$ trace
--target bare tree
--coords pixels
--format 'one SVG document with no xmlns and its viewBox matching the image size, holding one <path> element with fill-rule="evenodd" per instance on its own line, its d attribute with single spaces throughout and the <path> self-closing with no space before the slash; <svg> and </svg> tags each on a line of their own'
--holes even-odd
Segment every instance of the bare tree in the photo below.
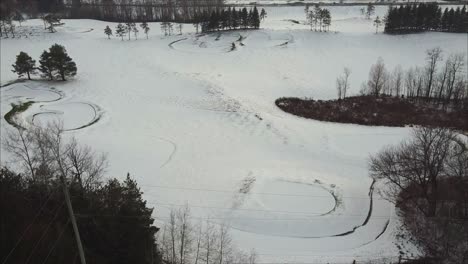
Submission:
<svg viewBox="0 0 468 264">
<path fill-rule="evenodd" d="M 388 79 L 388 73 L 385 67 L 384 60 L 380 57 L 379 57 L 376 63 L 377 64 L 372 65 L 369 74 L 369 79 L 367 83 L 368 88 L 370 93 L 375 96 L 377 97 L 380 95 L 386 84 Z"/>
<path fill-rule="evenodd" d="M 375 27 L 376 27 L 376 35 L 378 32 L 378 30 L 380 26 L 381 26 L 383 22 L 378 15 L 373 22 Z"/>
<path fill-rule="evenodd" d="M 349 77 L 351 73 L 351 70 L 347 67 L 345 67 L 343 71 L 343 75 L 337 78 L 336 83 L 337 85 L 338 99 L 345 99 L 346 97 L 347 90 L 349 89 Z"/>
<path fill-rule="evenodd" d="M 206 225 L 204 235 L 203 233 L 204 239 L 204 252 L 205 250 L 204 259 L 205 263 L 208 264 L 213 263 L 213 258 L 215 247 L 215 241 L 216 239 L 214 227 L 212 223 L 211 223 L 209 219 L 206 220 Z"/>
<path fill-rule="evenodd" d="M 162 241 L 163 259 L 170 263 L 179 263 L 183 264 L 192 263 L 198 264 L 202 263 L 209 264 L 253 263 L 258 260 L 254 249 L 251 250 L 250 255 L 237 249 L 233 243 L 230 233 L 230 227 L 225 223 L 213 223 L 209 218 L 204 222 L 201 221 L 196 227 L 198 232 L 194 231 L 195 227 L 192 223 L 188 204 L 179 210 L 172 209 L 169 216 L 169 221 L 164 227 L 162 235 Z"/>
<path fill-rule="evenodd" d="M 437 48 L 430 49 L 426 51 L 426 58 L 427 62 L 426 69 L 426 85 L 425 98 L 429 98 L 431 94 L 433 86 L 433 82 L 436 71 L 437 65 L 438 62 L 442 60 L 442 49 L 439 47 L 435 47 Z"/>
<path fill-rule="evenodd" d="M 196 244 L 195 259 L 194 263 L 197 264 L 198 264 L 198 260 L 200 259 L 200 251 L 202 239 L 202 223 L 201 220 L 198 224 L 198 230 Z"/>
<path fill-rule="evenodd" d="M 23 167 L 23 171 L 28 173 L 31 178 L 35 180 L 35 171 L 37 167 L 37 161 L 33 158 L 34 140 L 33 134 L 23 128 L 18 127 L 13 130 L 7 130 L 6 134 L 2 141 L 4 149 L 11 154 L 13 158 L 13 162 L 19 162 L 21 167 Z"/>
<path fill-rule="evenodd" d="M 257 260 L 258 257 L 256 252 L 255 249 L 251 249 L 249 257 L 249 259 L 248 263 L 250 264 L 254 264 L 258 261 Z"/>
<path fill-rule="evenodd" d="M 446 61 L 442 70 L 438 75 L 436 80 L 437 82 L 436 91 L 435 91 L 437 95 L 436 96 L 438 100 L 439 104 L 443 99 L 444 93 L 446 92 L 446 88 L 449 76 L 449 73 L 452 62 L 451 61 L 452 57 L 449 57 Z"/>
<path fill-rule="evenodd" d="M 192 251 L 193 242 L 192 233 L 192 226 L 190 222 L 190 210 L 187 203 L 183 208 L 179 209 L 176 216 L 177 218 L 177 226 L 179 238 L 179 258 L 180 264 L 184 264 L 187 262 L 186 258 Z"/>
<path fill-rule="evenodd" d="M 388 147 L 370 159 L 370 172 L 372 177 L 377 180 L 383 180 L 388 186 L 382 192 L 384 197 L 396 203 L 413 203 L 425 216 L 435 216 L 437 208 L 438 196 L 438 184 L 441 177 L 447 176 L 446 164 L 451 154 L 454 144 L 457 144 L 455 132 L 442 128 L 418 128 L 413 131 L 412 139 L 408 142 L 405 142 L 396 147 Z"/>
<path fill-rule="evenodd" d="M 177 229 L 176 216 L 176 212 L 173 210 L 171 210 L 170 215 L 169 225 L 170 239 L 170 250 L 172 254 L 171 257 L 171 263 L 177 263 L 176 247 L 177 235 Z"/>
<path fill-rule="evenodd" d="M 465 54 L 459 53 L 455 54 L 451 54 L 449 58 L 450 63 L 449 66 L 449 71 L 448 75 L 449 75 L 447 86 L 446 98 L 446 102 L 448 103 L 452 97 L 455 84 L 456 81 L 460 78 L 460 74 L 464 68 Z"/>
<path fill-rule="evenodd" d="M 219 244 L 218 247 L 218 264 L 223 264 L 226 260 L 226 259 L 230 257 L 232 253 L 232 249 L 231 244 L 232 240 L 230 235 L 229 232 L 229 228 L 227 224 L 226 223 L 222 223 L 219 227 L 217 235 Z"/>
<path fill-rule="evenodd" d="M 61 123 L 51 123 L 44 127 L 39 126 L 35 127 L 23 128 L 17 128 L 14 130 L 9 130 L 2 142 L 6 151 L 12 154 L 13 161 L 18 162 L 28 173 L 31 178 L 35 180 L 39 179 L 45 181 L 52 178 L 62 176 L 67 180 L 77 182 L 79 186 L 85 189 L 93 188 L 100 180 L 107 166 L 107 159 L 105 154 L 99 155 L 92 151 L 90 147 L 81 145 L 73 138 L 68 141 L 63 141 L 63 127 Z"/>
<path fill-rule="evenodd" d="M 73 178 L 73 180 L 79 183 L 79 185 L 86 189 L 89 189 L 99 183 L 101 175 L 103 175 L 107 166 L 107 159 L 105 154 L 98 155 L 88 146 L 80 146 L 73 137 L 66 147 L 68 150 L 66 154 L 67 161 L 66 161 L 69 173 Z"/>
<path fill-rule="evenodd" d="M 391 86 L 392 84 L 391 94 L 396 94 L 394 95 L 398 97 L 402 94 L 403 80 L 403 70 L 400 64 L 394 68 L 394 69 L 391 76 Z"/>
</svg>

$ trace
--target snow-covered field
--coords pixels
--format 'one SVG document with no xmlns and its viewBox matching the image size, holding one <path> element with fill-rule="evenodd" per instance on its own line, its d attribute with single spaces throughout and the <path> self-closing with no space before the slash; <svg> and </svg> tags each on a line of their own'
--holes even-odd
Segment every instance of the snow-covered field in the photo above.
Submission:
<svg viewBox="0 0 468 264">
<path fill-rule="evenodd" d="M 147 200 L 156 207 L 155 214 L 159 221 L 166 220 L 170 208 L 189 204 L 195 220 L 209 218 L 219 224 L 224 221 L 232 225 L 234 241 L 243 249 L 255 248 L 262 262 L 351 263 L 353 259 L 376 259 L 399 256 L 397 235 L 400 228 L 393 206 L 379 197 L 367 170 L 368 157 L 386 145 L 396 143 L 408 136 L 410 130 L 406 128 L 369 127 L 321 122 L 299 118 L 283 112 L 274 105 L 274 100 L 282 96 L 296 96 L 326 99 L 335 97 L 335 80 L 345 66 L 351 68 L 351 93 L 357 93 L 362 81 L 366 80 L 370 66 L 380 55 L 390 69 L 400 63 L 404 68 L 424 63 L 426 49 L 441 46 L 445 52 L 466 52 L 467 43 L 466 34 L 428 33 L 393 36 L 376 34 L 371 21 L 360 18 L 359 7 L 332 7 L 333 24 L 330 33 L 310 32 L 307 26 L 293 23 L 289 19 L 304 21 L 303 7 L 269 7 L 267 19 L 259 31 L 243 31 L 197 36 L 190 25 L 184 25 L 184 34 L 164 37 L 157 23 L 152 23 L 149 39 L 140 34 L 139 40 L 107 39 L 102 30 L 108 25 L 115 29 L 115 24 L 89 20 L 70 20 L 54 34 L 37 32 L 27 38 L 1 40 L 1 85 L 17 79 L 10 67 L 19 51 L 25 51 L 37 60 L 41 52 L 55 43 L 64 45 L 79 67 L 77 77 L 67 82 L 23 82 L 1 88 L 1 116 L 10 110 L 12 102 L 32 100 L 36 102 L 18 118 L 24 122 L 35 125 L 62 116 L 68 134 L 76 136 L 78 140 L 108 154 L 110 163 L 108 176 L 123 178 L 128 171 L 137 179 Z M 40 30 L 41 21 L 33 20 L 23 24 Z M 416 250 L 410 245 L 403 245 L 403 252 L 418 254 Z M 2 118 L 1 123 L 2 132 L 11 126 Z M 376 7 L 380 16 L 386 12 L 386 7 Z M 6 159 L 6 153 L 2 152 L 2 164 Z M 230 52 L 233 42 L 237 48 Z"/>
</svg>

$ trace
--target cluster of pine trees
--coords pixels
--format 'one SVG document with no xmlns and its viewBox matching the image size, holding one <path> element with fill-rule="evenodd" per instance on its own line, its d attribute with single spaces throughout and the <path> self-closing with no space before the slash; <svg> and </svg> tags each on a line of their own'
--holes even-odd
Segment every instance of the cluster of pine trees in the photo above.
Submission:
<svg viewBox="0 0 468 264">
<path fill-rule="evenodd" d="M 437 3 L 419 3 L 421 4 L 406 5 L 402 5 L 398 7 L 390 7 L 386 16 L 385 33 L 403 33 L 427 31 L 460 32 L 458 33 L 468 32 L 468 13 L 464 5 L 463 8 L 457 7 L 456 9 L 452 8 L 446 8 L 443 12 Z"/>
<path fill-rule="evenodd" d="M 318 31 L 328 31 L 332 21 L 331 14 L 329 10 L 325 8 L 322 9 L 319 5 L 315 5 L 314 9 L 310 9 L 308 5 L 306 5 L 305 10 L 307 22 L 311 27 L 311 30 Z"/>
<path fill-rule="evenodd" d="M 36 68 L 36 61 L 31 58 L 27 53 L 21 52 L 17 55 L 15 64 L 12 65 L 14 73 L 17 73 L 19 77 L 26 75 L 30 81 L 31 75 L 36 74 L 37 70 L 41 71 L 41 76 L 50 80 L 54 80 L 56 78 L 65 81 L 67 77 L 75 76 L 77 71 L 76 65 L 63 46 L 54 43 L 49 49 L 49 51 L 45 51 L 41 54 L 39 62 L 40 66 Z"/>
<path fill-rule="evenodd" d="M 244 29 L 252 28 L 253 29 L 259 29 L 261 20 L 266 17 L 266 13 L 263 8 L 260 14 L 255 6 L 253 9 L 248 10 L 244 7 L 245 8 L 237 10 L 234 8 L 230 8 L 219 11 L 214 11 L 210 13 L 205 12 L 200 15 L 196 18 L 195 26 L 197 29 L 201 26 L 202 32 L 206 32 L 223 30 Z"/>
<path fill-rule="evenodd" d="M 136 40 L 138 37 L 138 32 L 139 32 L 138 28 L 136 24 L 132 22 L 128 22 L 124 24 L 120 23 L 116 26 L 115 33 L 116 37 L 121 37 L 121 40 L 123 40 L 124 36 L 128 34 L 128 38 L 130 41 L 131 37 L 132 32 L 133 33 Z M 148 34 L 150 30 L 149 26 L 146 22 L 142 22 L 139 26 L 140 26 L 146 35 L 147 40 L 148 38 Z M 104 32 L 107 36 L 109 40 L 113 33 L 112 29 L 108 26 L 105 27 Z"/>
</svg>

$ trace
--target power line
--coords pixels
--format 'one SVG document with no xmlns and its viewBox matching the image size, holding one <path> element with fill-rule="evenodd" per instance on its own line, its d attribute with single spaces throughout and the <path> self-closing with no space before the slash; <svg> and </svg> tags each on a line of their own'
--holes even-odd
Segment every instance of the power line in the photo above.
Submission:
<svg viewBox="0 0 468 264">
<path fill-rule="evenodd" d="M 8 259 L 14 251 L 24 238 L 26 234 L 32 226 L 36 220 L 37 218 L 45 207 L 47 203 L 56 191 L 52 191 L 46 200 L 42 205 L 36 214 L 31 222 L 27 227 L 13 248 L 6 257 L 2 264 L 6 264 L 8 260 Z"/>
<path fill-rule="evenodd" d="M 219 209 L 233 211 L 252 211 L 276 213 L 302 214 L 302 215 L 310 217 L 321 217 L 326 216 L 322 214 L 324 213 L 317 213 L 301 211 L 293 211 L 271 210 L 259 209 L 237 208 L 230 208 L 224 207 L 206 206 L 197 205 L 183 204 L 161 203 L 160 203 L 153 201 L 148 201 L 148 204 L 157 206 L 160 205 L 164 206 L 164 205 L 168 206 L 181 207 L 187 206 L 191 208 L 198 208 L 215 209 Z M 329 216 L 342 217 L 358 217 L 367 216 L 367 214 L 348 214 L 346 215 L 331 215 Z M 387 218 L 390 216 L 372 216 L 374 217 L 378 217 Z"/>
<path fill-rule="evenodd" d="M 310 195 L 294 194 L 282 193 L 260 192 L 250 192 L 246 193 L 229 191 L 227 190 L 215 189 L 199 188 L 183 187 L 171 186 L 157 185 L 153 185 L 139 184 L 139 186 L 152 188 L 171 189 L 184 190 L 193 191 L 214 192 L 234 194 L 244 194 L 261 195 L 282 196 L 299 197 L 322 198 L 328 198 L 331 196 L 327 195 Z M 369 199 L 369 196 L 364 197 L 354 196 L 340 196 L 340 198 L 353 199 Z M 375 198 L 375 200 L 384 200 L 386 199 L 380 198 Z"/>
<path fill-rule="evenodd" d="M 54 250 L 64 233 L 65 233 L 67 225 L 69 224 L 70 220 L 70 218 L 69 217 L 61 232 L 58 237 L 54 243 L 52 247 L 49 251 L 46 257 L 42 263 L 43 264 L 45 264 L 51 254 Z"/>
<path fill-rule="evenodd" d="M 162 206 L 170 209 L 170 207 L 183 207 L 187 206 L 191 208 L 198 208 L 213 209 L 231 211 L 241 211 L 260 212 L 273 213 L 294 214 L 298 214 L 310 217 L 322 217 L 326 215 L 322 212 L 318 212 L 296 211 L 274 210 L 261 209 L 241 208 L 233 208 L 225 207 L 209 206 L 197 205 L 183 204 L 165 203 L 161 203 L 156 200 L 146 200 L 147 204 L 155 206 Z M 349 217 L 358 217 L 367 216 L 367 214 L 356 214 L 338 215 L 326 214 L 335 217 L 340 217 L 344 216 Z M 122 200 L 116 199 L 105 199 L 111 201 L 120 201 Z M 86 214 L 82 214 L 79 213 L 75 216 L 82 216 L 80 217 L 86 216 Z M 387 218 L 390 216 L 378 216 L 377 217 Z M 132 215 L 128 217 L 133 217 Z M 110 216 L 112 215 L 107 215 Z M 137 217 L 139 216 L 134 216 Z"/>
<path fill-rule="evenodd" d="M 29 263 L 30 260 L 37 248 L 40 243 L 47 233 L 51 225 L 55 220 L 59 214 L 60 210 L 63 206 L 65 203 L 66 202 L 62 202 L 57 208 L 53 218 L 52 219 L 47 225 L 46 228 L 37 242 L 33 248 L 26 261 L 25 264 Z"/>
</svg>

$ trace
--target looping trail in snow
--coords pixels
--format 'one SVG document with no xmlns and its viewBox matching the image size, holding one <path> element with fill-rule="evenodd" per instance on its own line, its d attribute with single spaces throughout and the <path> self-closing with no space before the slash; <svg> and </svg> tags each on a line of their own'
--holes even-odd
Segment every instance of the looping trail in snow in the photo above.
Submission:
<svg viewBox="0 0 468 264">
<path fill-rule="evenodd" d="M 319 235 L 319 236 L 291 234 L 292 235 L 280 234 L 268 234 L 274 236 L 297 238 L 306 238 L 310 239 L 327 238 L 350 236 L 359 229 L 367 225 L 372 217 L 373 207 L 373 194 L 375 181 L 374 179 L 369 188 L 369 208 L 366 216 L 362 224 L 353 227 L 351 230 L 332 235 Z M 245 189 L 247 191 L 240 191 L 238 195 L 235 195 L 232 210 L 227 214 L 235 220 L 237 218 L 232 216 L 236 210 L 239 210 L 246 200 L 246 197 L 252 188 L 252 184 L 256 181 L 255 177 L 252 177 L 252 173 L 248 173 L 250 174 L 242 181 L 241 186 L 247 186 L 247 188 L 241 188 L 241 190 Z M 334 205 L 332 209 L 322 214 L 314 215 L 314 219 L 327 216 L 334 218 L 333 212 L 342 205 L 341 199 L 337 193 L 330 190 L 323 185 L 319 180 L 309 184 L 303 182 L 287 181 L 283 181 L 286 182 L 316 186 L 321 188 L 330 194 L 334 200 Z M 263 233 L 252 226 L 232 223 L 231 222 L 232 228 L 245 232 L 262 234 Z M 360 245 L 362 246 L 366 245 L 376 240 L 384 234 L 389 224 L 390 220 L 388 219 L 385 224 L 382 231 L 372 240 Z M 266 218 L 265 223 L 271 224 Z M 260 199 L 262 197 L 256 197 L 256 200 Z M 302 221 L 308 221 L 305 217 Z M 340 215 L 336 215 L 336 217 L 340 217 Z M 310 221 L 310 225 L 314 224 Z M 274 216 L 273 218 L 270 220 L 274 220 Z"/>
<path fill-rule="evenodd" d="M 54 88 L 43 82 L 29 81 L 19 81 L 10 83 L 6 89 L 2 93 L 2 104 L 8 105 L 29 102 L 33 103 L 23 112 L 15 114 L 11 121 L 15 123 L 18 127 L 24 127 L 25 123 L 36 127 L 42 121 L 50 122 L 52 117 L 57 118 L 59 115 L 63 117 L 64 126 L 64 131 L 76 131 L 90 126 L 98 122 L 104 113 L 100 107 L 94 103 L 79 101 L 66 102 L 62 101 L 67 98 L 63 92 Z"/>
</svg>

